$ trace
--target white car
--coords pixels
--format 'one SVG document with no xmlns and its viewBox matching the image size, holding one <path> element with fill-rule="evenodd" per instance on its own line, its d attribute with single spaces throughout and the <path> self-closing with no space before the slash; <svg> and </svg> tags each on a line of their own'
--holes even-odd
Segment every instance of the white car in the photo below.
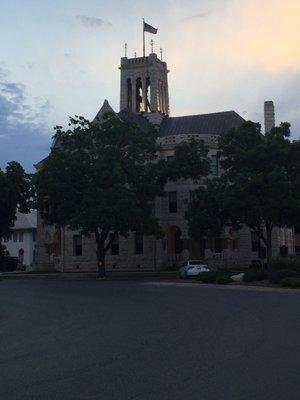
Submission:
<svg viewBox="0 0 300 400">
<path fill-rule="evenodd" d="M 183 264 L 179 271 L 180 275 L 181 278 L 196 277 L 201 273 L 203 272 L 210 271 L 210 270 L 206 264 L 202 261 L 198 260 L 190 260 Z"/>
</svg>

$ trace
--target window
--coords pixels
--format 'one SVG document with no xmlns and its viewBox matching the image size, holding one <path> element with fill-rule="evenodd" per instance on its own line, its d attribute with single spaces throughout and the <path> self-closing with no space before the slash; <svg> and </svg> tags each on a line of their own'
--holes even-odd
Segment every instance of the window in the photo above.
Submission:
<svg viewBox="0 0 300 400">
<path fill-rule="evenodd" d="M 33 242 L 36 242 L 36 231 L 33 231 Z"/>
<path fill-rule="evenodd" d="M 211 162 L 211 174 L 215 176 L 218 176 L 219 174 L 219 160 L 218 155 L 212 155 L 210 156 Z"/>
<path fill-rule="evenodd" d="M 113 240 L 111 244 L 111 255 L 118 255 L 119 253 L 119 239 L 118 234 Z"/>
<path fill-rule="evenodd" d="M 227 240 L 227 245 L 229 250 L 232 251 L 236 250 L 237 248 L 237 240 L 229 237 Z"/>
<path fill-rule="evenodd" d="M 82 256 L 82 235 L 78 234 L 79 235 L 73 235 L 73 255 L 76 256 Z"/>
<path fill-rule="evenodd" d="M 179 229 L 177 232 L 176 230 L 174 237 L 175 241 L 174 246 L 175 244 L 175 254 L 181 254 L 181 253 L 183 250 L 183 240 L 181 238 L 181 232 Z"/>
<path fill-rule="evenodd" d="M 168 193 L 169 201 L 169 212 L 172 213 L 177 213 L 177 192 L 173 191 L 175 192 L 170 192 Z"/>
<path fill-rule="evenodd" d="M 144 250 L 143 235 L 139 233 L 135 233 L 135 254 L 143 254 Z"/>
<path fill-rule="evenodd" d="M 196 190 L 191 190 L 193 191 L 189 191 L 189 198 L 190 202 L 193 202 L 196 198 L 197 200 L 197 194 Z"/>
<path fill-rule="evenodd" d="M 200 239 L 199 244 L 199 248 L 200 256 L 203 257 L 205 256 L 206 243 L 206 239 Z"/>
<path fill-rule="evenodd" d="M 13 234 L 13 241 L 16 242 L 18 241 L 18 234 L 19 233 L 15 232 Z"/>
<path fill-rule="evenodd" d="M 23 232 L 20 231 L 19 234 L 19 242 L 23 242 Z"/>
<path fill-rule="evenodd" d="M 215 253 L 220 253 L 222 252 L 224 247 L 223 246 L 224 242 L 222 238 L 216 237 L 214 240 L 214 249 Z"/>
<path fill-rule="evenodd" d="M 257 234 L 253 231 L 251 231 L 251 243 L 252 251 L 254 252 L 258 252 L 260 248 L 260 240 Z"/>
</svg>

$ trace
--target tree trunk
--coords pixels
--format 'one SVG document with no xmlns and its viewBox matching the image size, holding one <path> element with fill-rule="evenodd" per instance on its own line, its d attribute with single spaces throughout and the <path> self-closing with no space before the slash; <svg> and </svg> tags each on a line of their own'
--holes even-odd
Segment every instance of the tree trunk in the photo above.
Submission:
<svg viewBox="0 0 300 400">
<path fill-rule="evenodd" d="M 96 253 L 97 257 L 97 262 L 98 276 L 103 279 L 106 275 L 105 264 L 105 254 L 106 254 L 104 245 L 105 241 L 105 239 L 102 231 L 100 236 L 100 234 L 98 228 L 96 228 L 95 231 L 95 235 L 97 247 Z"/>
<path fill-rule="evenodd" d="M 106 277 L 105 260 L 105 254 L 104 250 L 102 246 L 99 247 L 97 243 L 97 257 L 98 275 L 101 279 L 102 278 Z"/>
<path fill-rule="evenodd" d="M 113 242 L 117 235 L 117 231 L 113 233 L 108 241 L 107 245 L 105 245 L 106 241 L 109 236 L 110 229 L 106 227 L 106 228 L 101 230 L 101 233 L 99 233 L 99 229 L 95 227 L 95 236 L 97 245 L 97 249 L 96 253 L 97 255 L 97 259 L 98 273 L 100 278 L 104 278 L 106 276 L 105 261 L 105 257 L 108 250 L 111 246 Z"/>
<path fill-rule="evenodd" d="M 266 248 L 267 264 L 267 268 L 270 269 L 271 260 L 272 256 L 272 225 L 270 224 L 266 224 Z"/>
</svg>

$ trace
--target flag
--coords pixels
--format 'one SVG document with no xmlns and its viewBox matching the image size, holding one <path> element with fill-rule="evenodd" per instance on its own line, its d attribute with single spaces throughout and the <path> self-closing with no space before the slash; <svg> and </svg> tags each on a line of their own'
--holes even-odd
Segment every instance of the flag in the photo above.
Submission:
<svg viewBox="0 0 300 400">
<path fill-rule="evenodd" d="M 158 29 L 155 28 L 145 22 L 144 23 L 144 32 L 148 32 L 153 34 L 157 34 Z"/>
</svg>

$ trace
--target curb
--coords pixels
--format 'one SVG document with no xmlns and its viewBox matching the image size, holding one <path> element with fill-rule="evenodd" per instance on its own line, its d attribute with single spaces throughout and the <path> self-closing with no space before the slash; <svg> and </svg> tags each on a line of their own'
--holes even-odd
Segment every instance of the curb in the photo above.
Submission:
<svg viewBox="0 0 300 400">
<path fill-rule="evenodd" d="M 145 283 L 145 284 L 149 285 L 169 286 L 186 287 L 190 287 L 202 289 L 210 289 L 233 290 L 247 291 L 270 292 L 285 293 L 287 294 L 296 293 L 300 294 L 300 289 L 292 288 L 273 287 L 269 286 L 255 285 L 228 284 L 224 285 L 212 284 L 208 284 L 183 281 L 185 282 L 157 282 L 154 281 Z"/>
<path fill-rule="evenodd" d="M 173 279 L 177 277 L 177 274 L 172 272 L 170 273 L 152 273 L 148 272 L 142 273 L 113 273 L 109 272 L 106 278 L 102 279 L 98 277 L 98 273 L 94 272 L 89 273 L 55 273 L 51 274 L 43 273 L 0 273 L 0 280 L 34 280 L 38 279 L 45 280 L 95 280 L 99 281 L 101 280 L 105 281 L 126 280 L 142 280 L 157 279 L 162 280 L 169 279 Z"/>
</svg>

